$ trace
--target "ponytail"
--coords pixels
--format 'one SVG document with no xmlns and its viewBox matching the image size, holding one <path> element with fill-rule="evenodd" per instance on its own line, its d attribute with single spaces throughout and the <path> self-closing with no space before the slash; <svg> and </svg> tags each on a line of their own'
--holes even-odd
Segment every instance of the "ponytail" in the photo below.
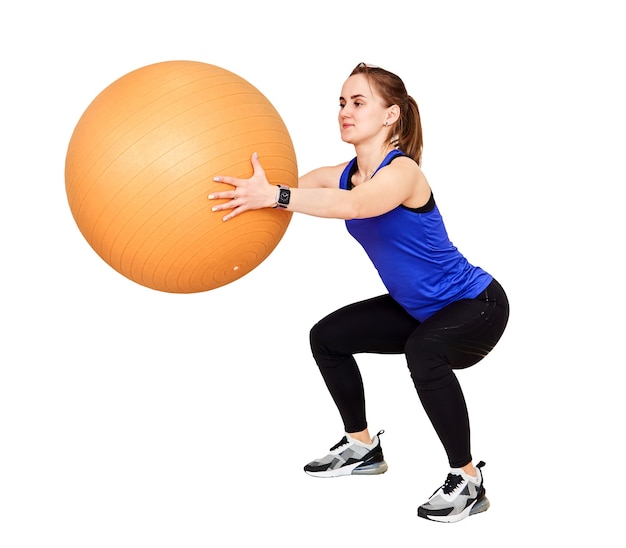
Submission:
<svg viewBox="0 0 626 548">
<path fill-rule="evenodd" d="M 400 105 L 401 113 L 397 125 L 397 132 L 392 138 L 392 144 L 401 150 L 408 156 L 414 159 L 418 165 L 421 165 L 423 142 L 421 120 L 418 106 L 413 97 L 407 95 L 407 100 L 404 106 Z"/>
</svg>

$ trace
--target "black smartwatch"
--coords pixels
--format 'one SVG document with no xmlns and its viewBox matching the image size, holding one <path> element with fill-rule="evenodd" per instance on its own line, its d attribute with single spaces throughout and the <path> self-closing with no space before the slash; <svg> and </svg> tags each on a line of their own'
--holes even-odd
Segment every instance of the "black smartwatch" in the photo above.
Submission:
<svg viewBox="0 0 626 548">
<path fill-rule="evenodd" d="M 287 208 L 288 204 L 289 204 L 291 195 L 291 191 L 290 187 L 282 185 L 277 185 L 278 189 L 275 208 Z"/>
</svg>

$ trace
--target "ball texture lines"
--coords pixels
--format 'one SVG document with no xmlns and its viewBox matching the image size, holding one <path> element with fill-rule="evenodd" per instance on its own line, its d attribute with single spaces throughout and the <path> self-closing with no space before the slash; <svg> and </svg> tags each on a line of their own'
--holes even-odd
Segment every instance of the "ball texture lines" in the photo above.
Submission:
<svg viewBox="0 0 626 548">
<path fill-rule="evenodd" d="M 270 183 L 297 186 L 297 162 L 291 138 L 278 112 L 261 92 L 238 75 L 217 66 L 193 61 L 166 61 L 141 68 L 122 76 L 101 92 L 87 108 L 77 123 L 69 143 L 65 167 L 66 192 L 71 212 L 83 236 L 100 257 L 122 275 L 146 287 L 172 293 L 191 293 L 211 290 L 241 278 L 265 260 L 283 237 L 291 219 L 291 212 L 270 208 L 246 212 L 226 222 L 222 221 L 223 213 L 212 212 L 208 194 L 233 187 L 212 181 L 215 175 L 225 175 L 246 178 L 252 175 L 251 156 L 256 151 Z"/>
</svg>

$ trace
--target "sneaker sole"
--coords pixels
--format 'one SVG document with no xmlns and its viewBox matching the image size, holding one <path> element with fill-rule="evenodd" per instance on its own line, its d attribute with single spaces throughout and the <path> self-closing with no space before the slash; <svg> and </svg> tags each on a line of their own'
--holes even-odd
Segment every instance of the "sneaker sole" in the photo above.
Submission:
<svg viewBox="0 0 626 548">
<path fill-rule="evenodd" d="M 385 473 L 388 469 L 388 464 L 384 461 L 366 465 L 364 465 L 358 462 L 348 466 L 344 466 L 340 468 L 316 472 L 304 470 L 309 475 L 315 477 L 327 478 L 354 475 L 377 475 Z"/>
<path fill-rule="evenodd" d="M 418 512 L 419 517 L 422 517 L 432 521 L 447 523 L 452 523 L 460 521 L 468 517 L 485 511 L 490 507 L 490 503 L 486 496 L 484 496 L 477 500 L 471 505 L 466 508 L 462 513 L 445 516 L 429 515 L 427 514 L 423 515 Z"/>
</svg>

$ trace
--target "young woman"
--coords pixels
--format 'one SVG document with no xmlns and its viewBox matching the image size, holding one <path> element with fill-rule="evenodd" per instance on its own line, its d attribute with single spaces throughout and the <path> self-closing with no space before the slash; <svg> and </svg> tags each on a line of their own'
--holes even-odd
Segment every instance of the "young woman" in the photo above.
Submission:
<svg viewBox="0 0 626 548">
<path fill-rule="evenodd" d="M 253 176 L 247 180 L 218 175 L 214 180 L 232 185 L 233 189 L 212 194 L 209 198 L 227 201 L 213 207 L 213 211 L 226 211 L 225 221 L 250 209 L 278 207 L 314 216 L 344 219 L 351 235 L 364 247 L 389 293 L 344 307 L 321 320 L 310 331 L 312 353 L 342 418 L 345 434 L 326 456 L 304 466 L 310 476 L 331 477 L 355 474 L 380 474 L 387 470 L 378 434 L 371 436 L 367 425 L 363 384 L 354 355 L 358 353 L 405 354 L 414 385 L 423 406 L 446 452 L 451 470 L 443 485 L 417 510 L 420 517 L 451 523 L 488 509 L 480 462 L 475 467 L 471 456 L 469 418 L 463 394 L 453 370 L 473 366 L 493 349 L 507 325 L 509 310 L 506 294 L 492 275 L 469 262 L 450 241 L 428 182 L 421 169 L 422 133 L 418 107 L 399 77 L 381 68 L 360 64 L 354 69 L 342 87 L 338 120 L 342 140 L 355 146 L 356 158 L 340 165 L 319 168 L 301 177 L 297 189 L 278 188 L 268 182 L 256 154 L 252 156 Z"/>
</svg>

